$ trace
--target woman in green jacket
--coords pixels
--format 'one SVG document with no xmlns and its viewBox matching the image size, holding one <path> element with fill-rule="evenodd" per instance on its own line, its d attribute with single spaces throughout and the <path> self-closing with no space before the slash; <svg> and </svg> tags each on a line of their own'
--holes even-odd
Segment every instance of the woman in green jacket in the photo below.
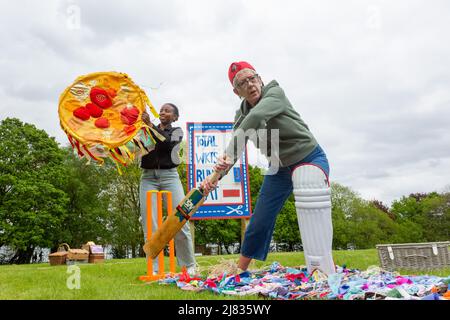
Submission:
<svg viewBox="0 0 450 320">
<path fill-rule="evenodd" d="M 256 145 L 268 158 L 270 167 L 266 175 L 252 216 L 246 231 L 238 266 L 245 271 L 252 259 L 266 260 L 277 216 L 290 194 L 294 193 L 299 227 L 306 261 L 309 273 L 317 269 L 327 274 L 335 273 L 335 267 L 332 257 L 332 242 L 331 195 L 329 181 L 329 165 L 326 155 L 303 120 L 287 98 L 278 83 L 274 80 L 265 85 L 260 77 L 249 63 L 243 61 L 232 63 L 229 68 L 229 79 L 233 87 L 233 92 L 243 100 L 236 114 L 232 138 L 223 157 L 221 157 L 214 168 L 225 176 L 241 155 L 247 139 L 256 140 Z M 218 183 L 212 183 L 207 177 L 200 186 L 208 193 L 216 187 Z"/>
</svg>

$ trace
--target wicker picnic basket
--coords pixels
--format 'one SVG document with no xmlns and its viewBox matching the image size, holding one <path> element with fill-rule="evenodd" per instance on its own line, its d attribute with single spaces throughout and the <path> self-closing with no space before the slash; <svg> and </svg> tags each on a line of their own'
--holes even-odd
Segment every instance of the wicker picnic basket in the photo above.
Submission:
<svg viewBox="0 0 450 320">
<path fill-rule="evenodd" d="M 89 252 L 89 263 L 103 263 L 105 257 L 103 247 L 100 245 L 96 245 L 94 242 L 90 241 L 81 247 Z"/>
<path fill-rule="evenodd" d="M 391 271 L 402 269 L 424 270 L 445 268 L 450 266 L 450 253 L 449 251 L 450 241 L 444 242 L 415 243 L 393 244 L 376 245 L 380 262 L 382 268 Z"/>
<path fill-rule="evenodd" d="M 67 243 L 62 243 L 64 244 L 61 244 L 58 250 L 59 251 L 67 251 L 66 263 L 68 264 L 79 263 L 88 263 L 89 256 L 89 252 L 87 250 L 83 249 L 71 249 Z"/>
<path fill-rule="evenodd" d="M 68 252 L 64 250 L 65 251 L 59 251 L 52 253 L 48 255 L 50 265 L 52 266 L 59 265 L 65 265 L 66 263 L 67 254 Z"/>
</svg>

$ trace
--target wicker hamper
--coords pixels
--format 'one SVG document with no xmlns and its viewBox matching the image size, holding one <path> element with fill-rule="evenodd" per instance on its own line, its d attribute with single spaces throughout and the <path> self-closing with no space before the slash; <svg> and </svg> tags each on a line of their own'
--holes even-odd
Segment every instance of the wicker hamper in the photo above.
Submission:
<svg viewBox="0 0 450 320">
<path fill-rule="evenodd" d="M 385 244 L 376 246 L 380 262 L 382 268 L 391 271 L 399 269 L 406 269 L 423 270 L 436 269 L 450 267 L 450 253 L 449 251 L 450 241 L 445 242 L 414 243 L 394 244 Z"/>
<path fill-rule="evenodd" d="M 103 263 L 104 261 L 104 255 L 103 253 L 101 254 L 90 254 L 89 257 L 89 263 Z"/>
<path fill-rule="evenodd" d="M 104 254 L 103 247 L 100 245 L 96 245 L 94 242 L 90 241 L 81 247 L 89 252 L 89 263 L 100 263 L 104 262 Z"/>
<path fill-rule="evenodd" d="M 63 242 L 58 250 L 59 252 L 61 248 L 68 250 L 67 251 L 67 253 L 66 264 L 83 263 L 88 263 L 89 256 L 89 252 L 87 250 L 81 249 L 71 249 L 68 244 L 64 243 Z"/>
</svg>

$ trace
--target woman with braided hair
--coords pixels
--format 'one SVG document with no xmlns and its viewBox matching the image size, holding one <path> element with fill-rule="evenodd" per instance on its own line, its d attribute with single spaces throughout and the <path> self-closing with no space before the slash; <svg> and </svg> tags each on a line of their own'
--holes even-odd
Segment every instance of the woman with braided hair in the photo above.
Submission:
<svg viewBox="0 0 450 320">
<path fill-rule="evenodd" d="M 183 137 L 183 130 L 179 127 L 173 127 L 172 123 L 178 120 L 179 112 L 178 107 L 171 103 L 166 103 L 162 105 L 159 115 L 160 124 L 156 126 L 151 122 L 148 114 L 144 113 L 142 117 L 144 122 L 150 126 L 163 136 L 166 139 L 162 142 L 157 136 L 152 134 L 153 138 L 157 141 L 155 148 L 152 152 L 142 157 L 141 162 L 142 173 L 140 187 L 140 197 L 142 224 L 144 231 L 144 238 L 147 239 L 146 214 L 147 210 L 146 203 L 147 190 L 166 190 L 172 193 L 172 201 L 176 204 L 182 201 L 185 195 L 180 179 L 177 168 L 180 163 L 179 154 L 180 143 Z M 191 234 L 189 224 L 185 224 L 175 237 L 175 246 L 178 265 L 187 267 L 187 272 L 191 275 L 196 274 L 196 264 Z M 152 232 L 157 231 L 157 203 L 156 199 L 152 199 Z M 158 264 L 157 259 L 153 259 L 153 269 L 156 274 L 158 270 Z"/>
</svg>

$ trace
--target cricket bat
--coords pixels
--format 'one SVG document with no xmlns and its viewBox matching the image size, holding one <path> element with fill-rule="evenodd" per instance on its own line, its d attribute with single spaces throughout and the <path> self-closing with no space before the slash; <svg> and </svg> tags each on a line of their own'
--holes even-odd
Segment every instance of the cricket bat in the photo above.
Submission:
<svg viewBox="0 0 450 320">
<path fill-rule="evenodd" d="M 193 188 L 176 207 L 173 211 L 173 214 L 168 216 L 160 227 L 145 244 L 143 248 L 146 255 L 152 259 L 155 259 L 171 239 L 180 231 L 183 226 L 205 201 L 207 195 L 199 188 Z M 220 172 L 214 171 L 210 176 L 210 181 L 214 183 L 220 179 Z"/>
</svg>

